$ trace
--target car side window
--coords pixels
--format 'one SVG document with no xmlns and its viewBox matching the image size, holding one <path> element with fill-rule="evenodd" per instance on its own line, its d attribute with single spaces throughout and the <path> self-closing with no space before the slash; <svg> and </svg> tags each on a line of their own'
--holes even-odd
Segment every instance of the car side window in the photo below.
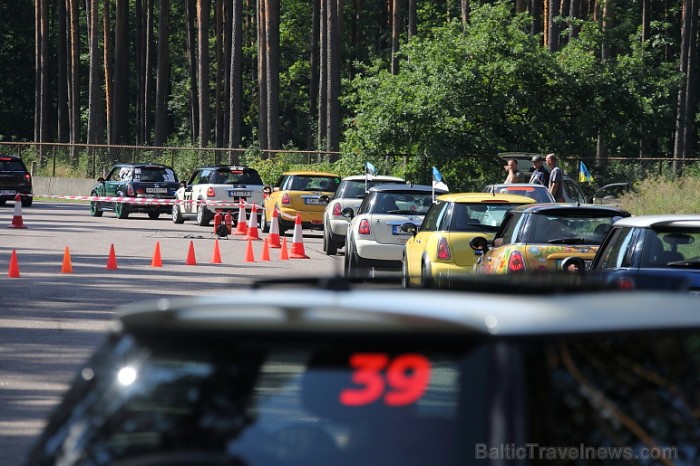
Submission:
<svg viewBox="0 0 700 466">
<path fill-rule="evenodd" d="M 278 186 L 280 190 L 290 189 L 287 186 L 292 177 L 291 176 L 283 175 L 278 180 L 276 184 L 277 188 Z"/>
<path fill-rule="evenodd" d="M 636 242 L 632 240 L 635 236 L 635 230 L 630 228 L 615 228 L 612 232 L 608 234 L 607 240 L 601 246 L 601 254 L 599 260 L 599 265 L 595 265 L 596 269 L 601 269 L 621 267 L 630 267 L 634 251 L 634 245 Z"/>
<path fill-rule="evenodd" d="M 517 238 L 516 237 L 516 233 L 519 228 L 518 227 L 523 220 L 523 215 L 517 215 L 513 213 L 509 212 L 506 216 L 500 228 L 496 234 L 494 239 L 500 239 L 500 244 L 506 244 L 514 242 Z"/>
<path fill-rule="evenodd" d="M 578 186 L 572 181 L 574 180 L 566 179 L 564 181 L 564 187 L 569 195 L 573 202 L 578 202 L 582 204 L 587 202 L 585 197 Z"/>
<path fill-rule="evenodd" d="M 448 209 L 449 203 L 439 202 L 431 206 L 426 215 L 421 226 L 420 231 L 438 231 L 439 226 L 444 222 L 440 221 L 445 218 L 445 213 Z"/>
</svg>

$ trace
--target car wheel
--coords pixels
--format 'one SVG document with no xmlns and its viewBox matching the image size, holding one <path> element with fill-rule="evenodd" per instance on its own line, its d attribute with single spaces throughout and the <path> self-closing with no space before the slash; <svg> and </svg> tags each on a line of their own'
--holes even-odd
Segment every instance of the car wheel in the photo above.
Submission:
<svg viewBox="0 0 700 466">
<path fill-rule="evenodd" d="M 331 256 L 336 255 L 337 251 L 337 245 L 332 239 L 328 230 L 329 226 L 328 228 L 324 228 L 323 233 L 323 252 L 327 255 Z"/>
<path fill-rule="evenodd" d="M 148 217 L 153 220 L 158 219 L 160 215 L 160 212 L 158 211 L 154 211 L 156 212 L 148 212 Z"/>
<path fill-rule="evenodd" d="M 346 256 L 345 260 L 346 268 L 346 277 L 353 277 L 364 278 L 369 276 L 369 270 L 361 265 L 359 257 L 354 251 L 350 250 L 346 252 Z"/>
<path fill-rule="evenodd" d="M 100 207 L 100 203 L 96 201 L 91 201 L 90 204 L 90 215 L 94 217 L 102 217 L 103 213 L 103 212 Z M 91 196 L 96 196 L 98 195 L 94 190 L 91 194 Z"/>
<path fill-rule="evenodd" d="M 21 203 L 22 207 L 31 207 L 33 202 L 33 198 L 31 197 L 24 197 L 21 199 Z"/>
<path fill-rule="evenodd" d="M 207 208 L 205 204 L 199 204 L 197 211 L 197 221 L 198 225 L 203 226 L 208 226 L 213 216 L 209 209 Z"/>
<path fill-rule="evenodd" d="M 270 227 L 270 226 L 267 221 L 266 217 L 265 210 L 263 209 L 260 215 L 259 224 L 259 229 L 264 233 L 269 233 Z"/>
<path fill-rule="evenodd" d="M 430 264 L 422 261 L 421 268 L 421 275 L 420 277 L 421 287 L 426 288 L 431 287 L 434 281 L 432 276 Z"/>
<path fill-rule="evenodd" d="M 125 204 L 125 203 L 120 202 L 116 202 L 114 205 L 114 211 L 116 216 L 120 219 L 124 219 L 128 218 L 129 213 L 128 208 Z"/>
<path fill-rule="evenodd" d="M 181 212 L 180 207 L 178 204 L 173 204 L 172 209 L 172 219 L 173 223 L 178 224 L 183 224 L 185 220 Z"/>
<path fill-rule="evenodd" d="M 411 286 L 410 278 L 407 260 L 405 253 L 402 258 L 402 286 L 405 288 L 410 288 Z"/>
</svg>

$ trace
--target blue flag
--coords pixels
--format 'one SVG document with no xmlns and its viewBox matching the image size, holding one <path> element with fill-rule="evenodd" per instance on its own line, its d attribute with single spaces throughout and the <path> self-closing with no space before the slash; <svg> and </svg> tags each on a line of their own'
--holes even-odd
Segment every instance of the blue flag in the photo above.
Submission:
<svg viewBox="0 0 700 466">
<path fill-rule="evenodd" d="M 365 164 L 366 174 L 374 176 L 377 174 L 376 168 L 371 163 L 367 161 Z"/>
<path fill-rule="evenodd" d="M 580 161 L 579 172 L 579 183 L 590 182 L 590 183 L 594 182 L 594 178 L 593 177 L 590 173 L 585 165 L 582 161 Z"/>
<path fill-rule="evenodd" d="M 443 178 L 441 174 L 438 169 L 434 166 L 432 167 L 433 187 L 434 188 L 441 189 L 446 191 L 450 191 L 447 185 L 443 182 Z"/>
</svg>

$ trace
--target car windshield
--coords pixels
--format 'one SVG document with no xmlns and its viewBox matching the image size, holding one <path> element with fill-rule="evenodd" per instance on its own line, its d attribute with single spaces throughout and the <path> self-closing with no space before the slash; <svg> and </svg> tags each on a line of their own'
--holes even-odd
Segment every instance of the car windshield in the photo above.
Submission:
<svg viewBox="0 0 700 466">
<path fill-rule="evenodd" d="M 4 160 L 0 158 L 0 171 L 13 171 L 22 172 L 27 170 L 24 165 L 21 161 L 15 160 Z"/>
<path fill-rule="evenodd" d="M 620 219 L 620 216 L 608 213 L 593 215 L 580 215 L 573 212 L 569 214 L 557 214 L 539 213 L 531 215 L 527 223 L 522 230 L 519 241 L 530 243 L 555 244 L 577 244 L 600 245 L 614 222 Z"/>
<path fill-rule="evenodd" d="M 476 203 L 455 203 L 453 208 L 450 226 L 450 231 L 461 232 L 478 232 L 491 231 L 495 232 L 500 226 L 507 212 L 511 209 L 520 204 L 504 203 L 494 203 L 478 202 Z"/>
<path fill-rule="evenodd" d="M 373 198 L 369 209 L 369 213 L 378 214 L 418 214 L 425 215 L 432 204 L 432 193 L 428 192 L 413 191 L 409 192 L 393 191 L 379 191 Z"/>
<path fill-rule="evenodd" d="M 337 177 L 322 176 L 306 175 L 295 175 L 291 183 L 290 190 L 303 191 L 335 192 L 340 184 L 340 179 Z"/>
<path fill-rule="evenodd" d="M 495 192 L 501 194 L 508 194 L 521 195 L 529 197 L 540 203 L 547 203 L 552 202 L 551 196 L 548 194 L 548 190 L 543 186 L 542 187 L 526 186 L 518 186 L 517 184 L 512 186 L 505 186 L 494 189 Z"/>
<path fill-rule="evenodd" d="M 177 182 L 177 178 L 174 172 L 170 168 L 154 167 L 138 167 L 133 170 L 133 181 L 148 182 Z"/>
<path fill-rule="evenodd" d="M 666 268 L 700 268 L 700 232 L 695 229 L 687 230 L 680 229 L 666 230 L 658 230 L 648 229 L 646 232 L 640 266 L 643 267 Z"/>
<path fill-rule="evenodd" d="M 92 464 L 109 464 L 121 458 L 182 450 L 217 453 L 219 460 L 235 459 L 248 466 L 267 465 L 380 465 L 467 464 L 469 457 L 463 445 L 485 440 L 483 423 L 485 404 L 468 404 L 464 401 L 483 398 L 488 382 L 487 373 L 488 353 L 474 350 L 474 342 L 452 341 L 449 347 L 442 343 L 425 346 L 406 342 L 384 346 L 359 342 L 357 337 L 333 341 L 289 340 L 206 335 L 183 343 L 160 332 L 157 337 L 135 340 L 126 336 L 93 360 L 91 380 L 83 383 L 93 392 L 70 410 L 72 424 L 54 434 L 56 442 L 70 435 L 69 441 L 85 445 L 83 461 Z"/>
<path fill-rule="evenodd" d="M 263 183 L 257 171 L 248 169 L 230 169 L 226 168 L 224 169 L 219 169 L 215 172 L 214 177 L 215 178 L 212 182 L 216 184 L 245 184 L 262 185 Z"/>
</svg>

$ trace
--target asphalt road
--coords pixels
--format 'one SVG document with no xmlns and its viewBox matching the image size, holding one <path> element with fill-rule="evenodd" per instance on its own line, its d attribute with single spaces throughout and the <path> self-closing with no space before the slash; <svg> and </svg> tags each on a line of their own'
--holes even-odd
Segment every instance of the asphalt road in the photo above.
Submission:
<svg viewBox="0 0 700 466">
<path fill-rule="evenodd" d="M 27 229 L 10 229 L 14 215 L 14 202 L 0 207 L 0 466 L 19 466 L 34 437 L 44 425 L 46 417 L 65 391 L 74 374 L 105 336 L 115 307 L 127 303 L 166 297 L 221 294 L 244 288 L 256 279 L 326 276 L 342 272 L 343 255 L 329 257 L 322 254 L 322 233 L 304 230 L 304 247 L 309 259 L 279 260 L 280 249 L 270 249 L 271 261 L 262 261 L 262 241 L 253 242 L 254 263 L 245 261 L 248 242 L 237 236 L 218 239 L 221 263 L 212 263 L 217 242 L 212 227 L 200 227 L 191 221 L 176 226 L 167 214 L 151 221 L 146 214 L 132 214 L 128 219 L 118 220 L 111 212 L 98 219 L 89 215 L 87 203 L 50 202 L 37 200 L 32 207 L 22 209 L 22 222 Z M 10 277 L 12 251 L 15 251 L 19 278 Z M 152 267 L 156 244 L 160 247 L 162 267 Z M 112 245 L 117 270 L 107 269 Z M 72 273 L 62 272 L 65 258 L 71 259 Z M 196 264 L 186 265 L 191 244 Z M 287 243 L 291 247 L 292 231 L 287 234 Z"/>
</svg>

